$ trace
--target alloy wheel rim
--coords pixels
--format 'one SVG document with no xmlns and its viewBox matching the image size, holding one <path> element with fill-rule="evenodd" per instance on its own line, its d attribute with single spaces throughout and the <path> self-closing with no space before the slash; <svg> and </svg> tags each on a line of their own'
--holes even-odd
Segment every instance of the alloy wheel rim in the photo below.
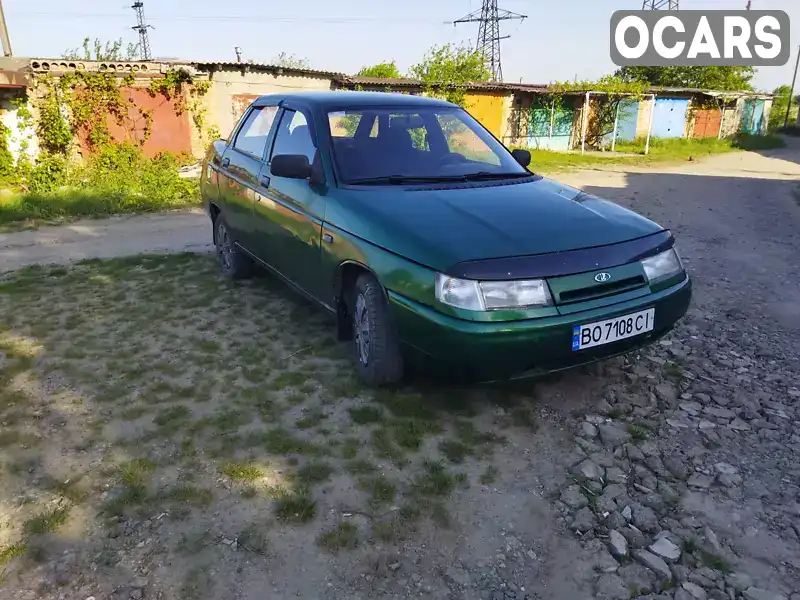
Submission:
<svg viewBox="0 0 800 600">
<path fill-rule="evenodd" d="M 223 268 L 227 270 L 231 269 L 232 259 L 232 249 L 226 227 L 221 223 L 218 228 L 218 252 Z"/>
<path fill-rule="evenodd" d="M 371 343 L 371 337 L 365 297 L 360 293 L 356 300 L 354 319 L 355 341 L 359 356 L 359 360 L 363 365 L 367 365 L 370 357 Z"/>
</svg>

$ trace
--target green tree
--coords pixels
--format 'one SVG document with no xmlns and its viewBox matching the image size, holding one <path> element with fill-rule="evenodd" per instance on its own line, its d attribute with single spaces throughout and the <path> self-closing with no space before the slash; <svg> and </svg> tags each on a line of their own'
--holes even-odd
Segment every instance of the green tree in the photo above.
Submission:
<svg viewBox="0 0 800 600">
<path fill-rule="evenodd" d="M 668 66 L 664 67 L 628 66 L 618 70 L 615 75 L 627 82 L 645 82 L 653 86 L 694 88 L 711 90 L 730 91 L 749 91 L 753 89 L 751 82 L 755 74 L 754 67 L 726 66 Z"/>
<path fill-rule="evenodd" d="M 372 77 L 384 79 L 392 79 L 401 78 L 402 76 L 396 65 L 395 61 L 391 61 L 363 67 L 356 75 L 363 77 Z"/>
<path fill-rule="evenodd" d="M 773 93 L 775 96 L 770 114 L 768 126 L 769 131 L 774 131 L 783 127 L 786 116 L 786 111 L 792 91 L 790 85 L 783 85 L 774 89 Z M 795 125 L 797 120 L 798 108 L 797 98 L 792 99 L 792 106 L 789 117 L 789 125 Z"/>
<path fill-rule="evenodd" d="M 84 38 L 82 46 L 78 48 L 69 49 L 62 54 L 62 58 L 69 60 L 100 61 L 122 61 L 133 60 L 138 57 L 138 44 L 134 44 L 130 43 L 123 47 L 123 42 L 121 38 L 117 40 L 103 42 L 97 37 L 93 42 L 89 36 Z"/>
<path fill-rule="evenodd" d="M 465 47 L 447 44 L 443 46 L 435 46 L 428 52 L 420 63 L 411 67 L 409 75 L 422 81 L 427 93 L 434 96 L 442 98 L 459 105 L 464 106 L 466 98 L 466 84 L 472 82 L 481 82 L 488 81 L 491 75 L 484 58 L 479 52 Z"/>
<path fill-rule="evenodd" d="M 284 52 L 282 52 L 274 58 L 271 62 L 272 65 L 290 69 L 310 69 L 310 62 L 305 58 L 298 57 L 294 55 L 290 55 Z"/>
</svg>

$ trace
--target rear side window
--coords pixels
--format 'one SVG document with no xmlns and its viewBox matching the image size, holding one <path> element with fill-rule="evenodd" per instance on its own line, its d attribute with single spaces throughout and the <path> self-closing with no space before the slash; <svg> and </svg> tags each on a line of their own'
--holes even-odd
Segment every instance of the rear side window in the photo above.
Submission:
<svg viewBox="0 0 800 600">
<path fill-rule="evenodd" d="M 247 153 L 259 158 L 263 158 L 268 137 L 277 113 L 277 107 L 254 108 L 247 116 L 235 140 L 233 145 L 236 149 Z"/>
</svg>

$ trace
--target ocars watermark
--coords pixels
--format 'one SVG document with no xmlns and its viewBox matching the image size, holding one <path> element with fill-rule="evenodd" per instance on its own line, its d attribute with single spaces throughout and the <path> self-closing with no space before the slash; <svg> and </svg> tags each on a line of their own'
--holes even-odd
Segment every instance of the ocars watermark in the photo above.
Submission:
<svg viewBox="0 0 800 600">
<path fill-rule="evenodd" d="M 790 52 L 790 27 L 788 15 L 782 11 L 681 10 L 677 11 L 617 11 L 612 15 L 610 27 L 610 50 L 612 61 L 619 66 L 778 66 L 788 63 Z"/>
</svg>

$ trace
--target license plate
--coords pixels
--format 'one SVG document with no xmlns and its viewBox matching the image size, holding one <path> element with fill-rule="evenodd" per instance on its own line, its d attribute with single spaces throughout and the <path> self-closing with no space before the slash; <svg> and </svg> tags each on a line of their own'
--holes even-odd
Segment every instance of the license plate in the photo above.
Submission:
<svg viewBox="0 0 800 600">
<path fill-rule="evenodd" d="M 575 325 L 573 329 L 572 344 L 572 350 L 575 351 L 605 344 L 639 335 L 653 330 L 655 309 L 651 309 L 585 325 Z"/>
</svg>

